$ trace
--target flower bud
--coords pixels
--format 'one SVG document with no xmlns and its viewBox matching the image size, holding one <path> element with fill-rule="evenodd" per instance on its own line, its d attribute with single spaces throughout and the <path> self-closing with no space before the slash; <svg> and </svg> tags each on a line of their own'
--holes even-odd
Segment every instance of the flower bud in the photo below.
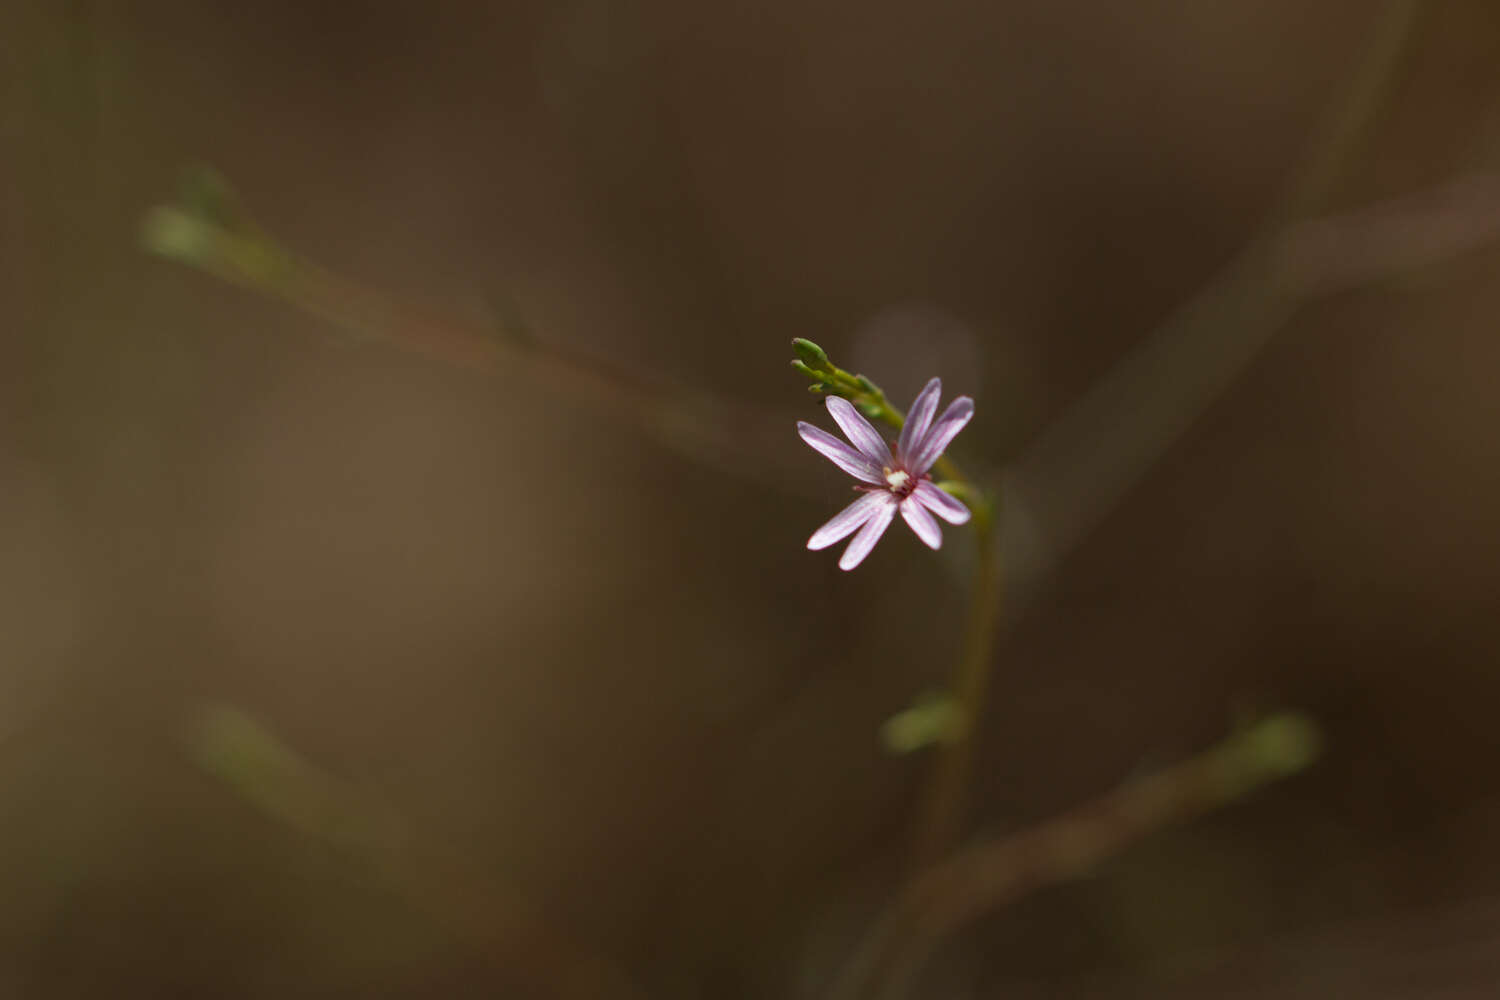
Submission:
<svg viewBox="0 0 1500 1000">
<path fill-rule="evenodd" d="M 803 338 L 794 338 L 792 342 L 793 347 L 800 360 L 813 370 L 820 371 L 825 371 L 829 369 L 829 360 L 825 351 L 816 344 Z"/>
</svg>

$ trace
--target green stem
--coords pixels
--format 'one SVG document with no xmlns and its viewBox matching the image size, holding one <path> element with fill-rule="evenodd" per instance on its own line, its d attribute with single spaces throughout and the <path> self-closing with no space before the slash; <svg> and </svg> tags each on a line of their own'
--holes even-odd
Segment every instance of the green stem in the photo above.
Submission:
<svg viewBox="0 0 1500 1000">
<path fill-rule="evenodd" d="M 1298 774 L 1317 760 L 1321 745 L 1320 731 L 1310 719 L 1295 713 L 1279 713 L 1266 718 L 1197 755 L 1150 775 L 1131 779 L 1102 796 L 1035 827 L 959 849 L 913 877 L 871 929 L 828 993 L 829 1000 L 902 997 L 939 942 L 962 926 L 1037 889 L 1071 879 L 1094 869 L 1144 837 L 1241 799 L 1269 783 Z"/>
<path fill-rule="evenodd" d="M 957 706 L 960 725 L 952 738 L 939 744 L 918 821 L 914 862 L 921 869 L 941 858 L 953 846 L 961 826 L 977 734 L 992 676 L 992 656 L 1001 600 L 1000 570 L 994 538 L 994 505 L 989 495 L 981 493 L 973 504 L 976 559 L 962 648 L 950 679 L 949 690 Z"/>
<path fill-rule="evenodd" d="M 924 795 L 915 836 L 914 863 L 919 871 L 941 859 L 956 843 L 964 815 L 976 737 L 989 689 L 1002 592 L 997 550 L 994 537 L 995 505 L 993 494 L 972 482 L 946 454 L 934 466 L 942 477 L 954 483 L 972 509 L 976 558 L 961 651 L 947 686 L 960 720 L 956 731 L 937 745 L 937 757 Z M 904 426 L 904 415 L 887 401 L 882 392 L 861 380 L 872 416 L 898 429 Z"/>
<path fill-rule="evenodd" d="M 520 340 L 429 314 L 376 290 L 355 283 L 289 252 L 252 226 L 232 229 L 179 207 L 161 206 L 150 211 L 143 224 L 142 240 L 149 251 L 275 298 L 364 339 L 383 342 L 486 375 L 505 376 L 628 416 L 657 441 L 694 461 L 798 495 L 808 494 L 799 465 L 788 457 L 783 430 L 770 435 L 775 423 L 758 410 L 637 373 L 552 345 Z"/>
</svg>

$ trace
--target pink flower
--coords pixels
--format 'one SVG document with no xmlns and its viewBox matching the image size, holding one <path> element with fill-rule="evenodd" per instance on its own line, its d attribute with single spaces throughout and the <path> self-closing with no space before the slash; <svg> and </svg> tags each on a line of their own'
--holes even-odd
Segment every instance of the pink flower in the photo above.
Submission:
<svg viewBox="0 0 1500 1000">
<path fill-rule="evenodd" d="M 967 522 L 971 515 L 966 506 L 933 484 L 927 472 L 973 415 L 973 400 L 966 396 L 954 400 L 934 423 L 933 419 L 941 392 L 940 379 L 932 378 L 914 401 L 893 452 L 880 435 L 849 401 L 839 397 L 829 397 L 827 408 L 854 447 L 807 422 L 798 422 L 798 433 L 809 445 L 865 485 L 855 487 L 864 494 L 816 531 L 806 545 L 811 550 L 821 550 L 857 532 L 838 562 L 842 570 L 853 570 L 869 553 L 899 512 L 920 540 L 935 550 L 941 546 L 941 531 L 932 513 L 955 525 Z"/>
</svg>

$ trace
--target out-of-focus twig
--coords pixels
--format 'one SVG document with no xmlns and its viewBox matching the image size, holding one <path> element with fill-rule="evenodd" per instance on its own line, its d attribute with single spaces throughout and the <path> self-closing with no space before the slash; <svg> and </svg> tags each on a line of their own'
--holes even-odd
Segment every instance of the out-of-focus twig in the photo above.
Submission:
<svg viewBox="0 0 1500 1000">
<path fill-rule="evenodd" d="M 1289 246 L 1281 236 L 1286 227 L 1323 206 L 1382 106 L 1410 39 L 1420 0 L 1389 0 L 1378 19 L 1343 101 L 1321 133 L 1263 237 L 1253 242 L 1235 263 L 1095 387 L 1006 472 L 1001 488 L 1003 560 L 1009 592 L 1025 589 L 1091 530 L 1244 369 L 1295 307 L 1296 299 L 1283 271 Z M 952 740 L 939 744 L 918 822 L 918 860 L 929 864 L 946 853 L 961 835 L 969 782 L 968 775 L 994 665 L 989 653 L 999 609 L 990 609 L 980 658 L 960 676 L 954 694 L 964 725 Z M 899 935 L 872 942 L 865 962 L 877 966 L 892 959 L 900 972 L 901 957 L 913 953 Z M 914 934 L 942 935 L 952 921 L 933 920 L 911 929 Z M 1170 822 L 1181 809 L 1149 813 L 1152 822 Z M 938 876 L 922 875 L 914 891 L 924 896 Z M 1074 839 L 1081 829 L 1064 824 L 1049 833 Z M 993 886 L 978 897 L 989 901 L 1005 895 Z M 1101 836 L 1098 849 L 1107 850 L 1116 839 Z M 1025 878 L 1008 876 L 1004 886 L 1025 884 Z M 993 594 L 975 595 L 999 602 L 998 586 Z"/>
<path fill-rule="evenodd" d="M 937 756 L 922 799 L 918 806 L 913 862 L 920 868 L 934 862 L 946 852 L 959 832 L 974 753 L 973 731 L 985 703 L 993 668 L 993 652 L 1000 617 L 1002 579 L 994 533 L 996 517 L 992 499 L 987 495 L 983 503 L 974 508 L 975 567 L 960 655 L 952 671 L 948 695 L 959 723 L 945 739 L 936 743 Z"/>
<path fill-rule="evenodd" d="M 1042 981 L 1008 981 L 994 995 L 1016 1000 L 1062 997 L 1096 1000 L 1143 997 L 1152 1000 L 1266 1000 L 1326 1000 L 1331 997 L 1356 997 L 1360 1000 L 1425 1000 L 1492 996 L 1500 979 L 1500 897 L 1485 895 L 1413 908 L 1401 906 L 1380 915 L 1307 930 L 1276 939 L 1245 942 L 1241 946 L 1197 951 L 1172 971 L 1086 972 Z M 1492 840 L 1493 815 L 1485 817 L 1484 837 Z"/>
<path fill-rule="evenodd" d="M 1202 754 L 1150 776 L 1129 781 L 1109 793 L 1028 831 L 962 848 L 912 880 L 867 936 L 829 994 L 831 1000 L 853 1000 L 864 997 L 894 998 L 903 995 L 910 980 L 940 940 L 965 923 L 1038 888 L 1084 875 L 1144 836 L 1242 798 L 1263 785 L 1303 770 L 1316 759 L 1321 744 L 1317 728 L 1307 719 L 1294 713 L 1268 717 Z"/>
<path fill-rule="evenodd" d="M 203 188 L 202 175 L 213 178 L 217 199 L 207 207 L 185 196 L 184 203 L 160 205 L 149 211 L 142 225 L 142 242 L 149 251 L 291 304 L 357 337 L 383 343 L 482 374 L 528 383 L 627 418 L 657 441 L 695 461 L 794 495 L 809 492 L 785 443 L 787 437 L 765 414 L 746 404 L 649 376 L 530 336 L 514 336 L 504 329 L 485 329 L 417 308 L 381 291 L 353 282 L 293 253 L 255 224 L 216 175 L 200 169 L 189 175 L 188 190 Z"/>
<path fill-rule="evenodd" d="M 1274 234 L 1281 226 L 1320 212 L 1344 175 L 1395 84 L 1424 5 L 1423 0 L 1388 0 L 1376 16 L 1358 63 L 1346 89 L 1331 109 L 1329 121 L 1314 136 L 1309 154 L 1266 230 Z"/>
<path fill-rule="evenodd" d="M 1421 225 L 1408 216 L 1405 226 L 1427 231 L 1424 255 L 1392 252 L 1386 230 L 1386 254 L 1370 253 L 1359 266 L 1340 270 L 1327 251 L 1369 234 L 1371 219 L 1367 214 L 1311 224 L 1305 220 L 1321 210 L 1364 139 L 1396 77 L 1422 6 L 1419 0 L 1389 0 L 1378 17 L 1347 92 L 1261 236 L 1036 439 L 1004 473 L 1001 490 L 1006 517 L 1000 542 L 1007 575 L 1008 613 L 1015 615 L 1059 561 L 1132 490 L 1154 463 L 1240 375 L 1307 294 L 1356 281 L 1382 280 L 1463 252 L 1500 233 L 1492 190 L 1470 189 L 1467 209 L 1445 202 L 1438 211 L 1447 224 Z M 1486 224 L 1453 225 L 1454 214 L 1472 209 L 1489 215 Z"/>
<path fill-rule="evenodd" d="M 1349 213 L 1289 223 L 1242 256 L 1041 436 L 1000 478 L 1000 546 L 1009 592 L 1021 599 L 1056 566 L 1061 557 L 1125 496 L 1152 462 L 1246 365 L 1301 301 L 1313 296 L 1396 278 L 1500 242 L 1500 178 L 1480 173 L 1435 189 Z M 810 493 L 788 456 L 785 431 L 770 416 L 741 404 L 684 390 L 545 343 L 509 338 L 414 308 L 289 254 L 257 230 L 248 234 L 175 205 L 162 205 L 149 212 L 142 232 L 147 249 L 231 282 L 281 299 L 354 334 L 483 373 L 534 381 L 567 396 L 621 413 L 685 456 L 798 496 Z M 990 480 L 982 467 L 975 479 Z"/>
<path fill-rule="evenodd" d="M 1166 450 L 1246 366 L 1293 308 L 1295 298 L 1283 287 L 1282 266 L 1286 261 L 1278 220 L 1273 220 L 1269 236 L 1255 243 L 1176 318 L 1150 338 L 1050 429 L 1020 461 L 1006 471 L 1001 488 L 1003 557 L 984 555 L 1005 565 L 1007 593 L 1021 595 L 1124 496 Z M 1340 111 L 1321 136 L 1278 214 L 1292 220 L 1324 202 L 1378 110 L 1404 50 L 1418 7 L 1416 0 L 1392 0 L 1379 20 Z M 960 831 L 972 749 L 992 666 L 988 638 L 980 644 L 986 656 L 958 678 L 955 692 L 960 716 L 971 723 L 938 748 L 918 831 L 918 859 L 929 863 L 953 845 Z M 987 620 L 998 623 L 997 610 Z"/>
<path fill-rule="evenodd" d="M 1460 176 L 1438 187 L 1361 209 L 1288 225 L 1277 238 L 1272 249 L 1273 272 L 1281 293 L 1303 300 L 1410 274 L 1500 242 L 1500 174 L 1482 172 Z"/>
<path fill-rule="evenodd" d="M 516 894 L 478 886 L 462 876 L 451 860 L 414 842 L 391 812 L 346 783 L 316 767 L 247 713 L 229 706 L 209 705 L 197 710 L 187 732 L 187 748 L 195 762 L 275 820 L 306 835 L 327 841 L 366 863 L 385 882 L 488 962 L 497 972 L 527 990 L 527 995 L 568 1000 L 640 1000 L 643 994 L 616 964 L 558 932 Z"/>
</svg>

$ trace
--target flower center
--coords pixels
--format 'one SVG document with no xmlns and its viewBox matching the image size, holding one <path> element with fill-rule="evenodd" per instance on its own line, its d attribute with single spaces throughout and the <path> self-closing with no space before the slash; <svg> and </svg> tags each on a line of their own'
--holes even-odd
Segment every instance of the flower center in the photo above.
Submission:
<svg viewBox="0 0 1500 1000">
<path fill-rule="evenodd" d="M 903 497 L 910 493 L 915 485 L 910 474 L 903 470 L 897 469 L 893 470 L 888 468 L 884 470 L 886 481 L 893 492 Z"/>
</svg>

